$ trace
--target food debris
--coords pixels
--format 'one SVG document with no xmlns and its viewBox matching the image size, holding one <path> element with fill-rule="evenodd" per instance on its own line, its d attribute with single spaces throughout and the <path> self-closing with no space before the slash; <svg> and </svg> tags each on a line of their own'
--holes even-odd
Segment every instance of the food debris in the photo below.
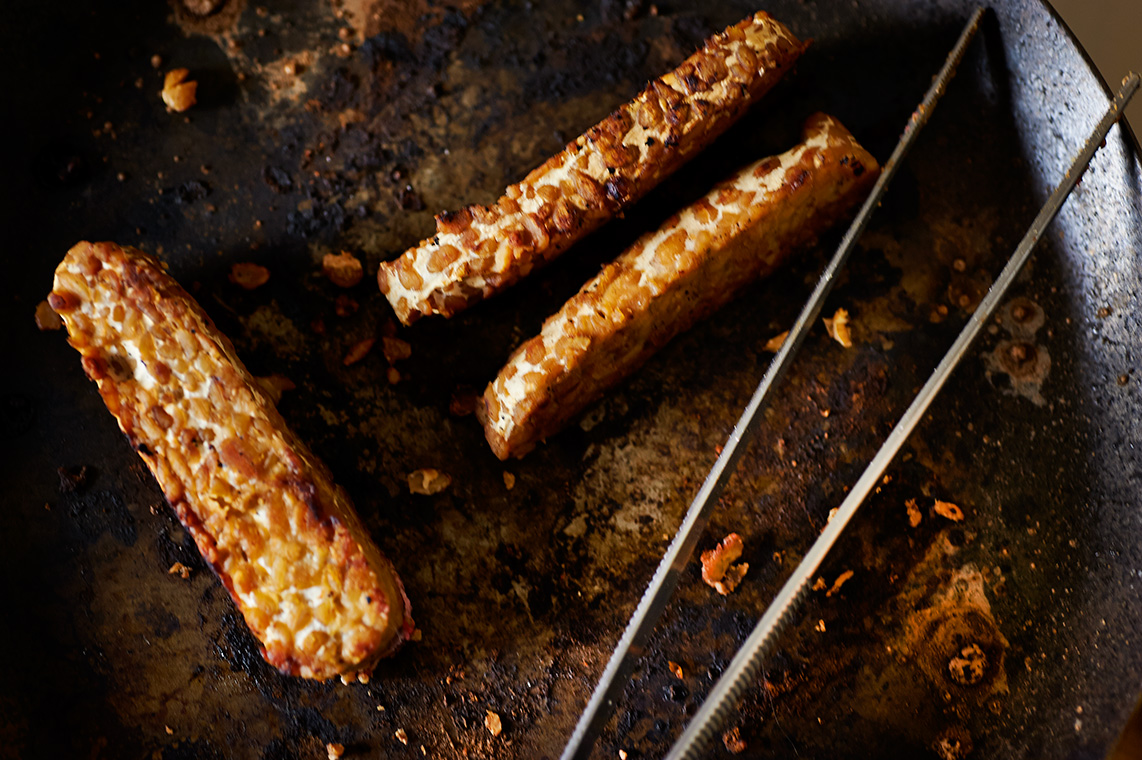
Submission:
<svg viewBox="0 0 1142 760">
<path fill-rule="evenodd" d="M 830 336 L 841 345 L 846 348 L 852 348 L 851 331 L 849 325 L 849 314 L 847 310 L 843 308 L 838 308 L 835 313 L 832 319 L 826 318 L 823 321 L 827 331 Z"/>
<path fill-rule="evenodd" d="M 253 290 L 265 284 L 271 275 L 266 267 L 249 262 L 240 262 L 232 265 L 229 275 L 229 281 L 247 290 Z"/>
<path fill-rule="evenodd" d="M 191 572 L 189 568 L 180 562 L 176 561 L 172 565 L 168 570 L 168 574 L 177 574 L 184 580 L 189 579 Z"/>
<path fill-rule="evenodd" d="M 187 110 L 196 103 L 196 97 L 197 81 L 187 79 L 189 72 L 187 68 L 178 68 L 168 72 L 165 77 L 161 97 L 169 110 L 182 113 Z"/>
<path fill-rule="evenodd" d="M 409 640 L 413 642 L 420 642 L 423 638 L 423 634 L 422 629 L 416 628 L 410 636 Z"/>
<path fill-rule="evenodd" d="M 391 364 L 409 358 L 412 352 L 412 347 L 408 342 L 398 338 L 388 337 L 383 337 L 383 350 L 386 360 Z"/>
<path fill-rule="evenodd" d="M 731 532 L 714 549 L 703 552 L 701 558 L 703 581 L 717 590 L 719 594 L 726 595 L 732 592 L 740 582 L 748 570 L 748 563 L 733 564 L 742 554 L 743 544 L 739 535 Z"/>
<path fill-rule="evenodd" d="M 296 384 L 283 375 L 275 373 L 268 376 L 258 377 L 255 378 L 259 385 L 276 405 L 279 402 L 284 392 L 296 389 Z"/>
<path fill-rule="evenodd" d="M 668 661 L 668 668 L 673 675 L 680 680 L 684 678 L 684 672 L 682 667 L 679 663 L 672 661 Z"/>
<path fill-rule="evenodd" d="M 920 523 L 922 519 L 922 514 L 917 505 L 916 499 L 908 499 L 905 504 L 907 511 L 910 526 L 913 528 L 917 527 Z"/>
<path fill-rule="evenodd" d="M 62 466 L 57 469 L 57 473 L 59 478 L 59 489 L 60 493 L 68 493 L 80 491 L 87 486 L 90 476 L 90 470 L 88 466 L 84 465 L 77 468 L 67 467 Z"/>
<path fill-rule="evenodd" d="M 434 495 L 448 488 L 452 481 L 450 476 L 435 469 L 429 468 L 416 470 L 408 475 L 408 481 L 410 492 L 415 494 Z"/>
<path fill-rule="evenodd" d="M 738 754 L 742 752 L 747 748 L 747 744 L 742 740 L 740 733 L 740 727 L 735 726 L 731 729 L 723 733 L 722 739 L 725 747 L 731 754 Z"/>
<path fill-rule="evenodd" d="M 173 730 L 172 728 L 168 726 L 164 726 L 165 730 L 165 732 L 169 735 L 173 735 Z"/>
<path fill-rule="evenodd" d="M 620 760 L 627 760 L 628 754 L 625 750 L 620 749 L 619 751 L 618 749 L 618 756 Z"/>
<path fill-rule="evenodd" d="M 503 474 L 503 479 L 506 489 L 510 491 L 513 489 L 516 483 L 516 477 L 512 473 L 505 471 Z"/>
<path fill-rule="evenodd" d="M 47 300 L 43 300 L 37 306 L 35 310 L 35 323 L 40 331 L 59 330 L 62 326 L 62 321 L 58 314 L 53 310 Z"/>
<path fill-rule="evenodd" d="M 368 354 L 375 342 L 375 338 L 369 338 L 360 341 L 353 345 L 343 358 L 343 366 L 350 366 L 360 361 Z"/>
<path fill-rule="evenodd" d="M 960 507 L 953 503 L 939 500 L 935 501 L 934 509 L 936 513 L 954 522 L 958 522 L 964 520 L 964 514 Z"/>
<path fill-rule="evenodd" d="M 502 730 L 502 722 L 500 716 L 496 713 L 490 710 L 487 710 L 484 724 L 489 733 L 494 737 L 498 736 Z"/>
<path fill-rule="evenodd" d="M 351 316 L 358 311 L 359 305 L 357 301 L 346 294 L 339 294 L 335 300 L 334 309 L 337 316 L 344 318 Z"/>
<path fill-rule="evenodd" d="M 339 743 L 331 743 L 326 743 L 326 748 L 328 760 L 339 760 L 342 756 L 344 752 L 344 746 Z"/>
<path fill-rule="evenodd" d="M 408 744 L 408 737 L 406 731 L 402 728 L 395 730 L 395 738 L 403 744 L 406 745 Z"/>
<path fill-rule="evenodd" d="M 342 288 L 350 288 L 356 285 L 362 280 L 364 274 L 362 262 L 350 253 L 343 251 L 340 255 L 325 254 L 322 261 L 323 272 L 332 283 Z"/>
<path fill-rule="evenodd" d="M 763 347 L 765 351 L 777 353 L 781 349 L 789 333 L 789 329 L 769 339 Z"/>
<path fill-rule="evenodd" d="M 386 371 L 386 379 L 391 385 L 395 385 L 400 382 L 401 378 L 400 372 L 396 368 L 389 366 Z"/>
<path fill-rule="evenodd" d="M 823 619 L 819 619 L 819 620 L 815 628 L 818 632 L 823 633 L 827 630 Z"/>
<path fill-rule="evenodd" d="M 951 658 L 948 667 L 953 681 L 966 686 L 975 685 L 983 679 L 987 668 L 987 657 L 978 644 L 974 643 L 963 648 L 958 655 Z"/>
<path fill-rule="evenodd" d="M 844 583 L 845 583 L 854 576 L 854 571 L 850 570 L 846 570 L 837 577 L 832 586 L 826 593 L 826 597 L 830 597 L 839 592 Z"/>
<path fill-rule="evenodd" d="M 824 578 L 825 577 L 818 577 L 812 588 L 813 591 L 818 591 L 826 589 L 828 585 Z"/>
</svg>

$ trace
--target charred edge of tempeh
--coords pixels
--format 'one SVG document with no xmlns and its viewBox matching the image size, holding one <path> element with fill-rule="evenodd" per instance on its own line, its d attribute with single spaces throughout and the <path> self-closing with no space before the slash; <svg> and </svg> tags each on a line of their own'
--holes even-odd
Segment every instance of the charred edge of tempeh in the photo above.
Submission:
<svg viewBox="0 0 1142 760">
<path fill-rule="evenodd" d="M 710 38 L 702 48 L 673 71 L 650 83 L 640 95 L 594 126 L 515 185 L 491 207 L 475 205 L 436 216 L 437 234 L 379 268 L 378 282 L 402 323 L 409 324 L 424 315 L 441 314 L 448 317 L 506 288 L 556 256 L 634 202 L 728 128 L 787 72 L 807 46 L 767 13 L 760 12 Z"/>
<path fill-rule="evenodd" d="M 527 454 L 537 442 L 554 433 L 591 402 L 636 369 L 669 340 L 730 300 L 743 286 L 773 271 L 791 252 L 812 242 L 819 233 L 840 219 L 867 195 L 880 170 L 876 161 L 837 120 L 818 113 L 805 123 L 802 143 L 780 155 L 767 158 L 746 167 L 667 221 L 660 229 L 642 236 L 544 323 L 540 334 L 521 345 L 489 386 L 477 410 L 492 448 L 500 459 Z"/>
<path fill-rule="evenodd" d="M 171 505 L 237 604 L 269 663 L 286 674 L 319 679 L 367 672 L 412 633 L 409 603 L 395 571 L 370 538 L 343 490 L 334 485 L 326 467 L 291 433 L 275 407 L 237 357 L 234 348 L 195 301 L 148 254 L 113 244 L 81 242 L 71 249 L 57 269 L 50 303 L 66 322 L 70 343 L 81 353 L 83 367 L 131 443 L 150 468 Z"/>
</svg>

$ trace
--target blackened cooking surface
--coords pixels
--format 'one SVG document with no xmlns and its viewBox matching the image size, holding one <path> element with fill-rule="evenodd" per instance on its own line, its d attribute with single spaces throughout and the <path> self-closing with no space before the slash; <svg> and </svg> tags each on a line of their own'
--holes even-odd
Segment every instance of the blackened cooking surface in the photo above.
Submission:
<svg viewBox="0 0 1142 760">
<path fill-rule="evenodd" d="M 362 756 L 535 758 L 557 754 L 679 518 L 770 356 L 761 347 L 791 323 L 832 240 L 677 341 L 576 425 L 521 462 L 497 463 L 474 420 L 448 414 L 456 386 L 482 387 L 521 340 L 625 243 L 735 167 L 793 144 L 800 120 L 818 108 L 836 115 L 883 160 L 970 9 L 960 2 L 770 2 L 766 8 L 814 43 L 793 76 L 689 169 L 538 277 L 452 321 L 427 320 L 402 333 L 414 350 L 391 387 L 379 351 L 347 369 L 340 357 L 391 318 L 370 277 L 353 291 L 361 311 L 341 319 L 316 261 L 344 246 L 364 253 L 369 270 L 430 232 L 432 211 L 485 201 L 687 54 L 707 35 L 757 9 L 748 2 L 638 4 L 345 2 L 350 50 L 341 52 L 334 6 L 318 0 L 257 6 L 230 0 L 204 21 L 154 2 L 120 3 L 97 14 L 85 4 L 18 3 L 5 30 L 7 277 L 4 323 L 12 340 L 1 398 L 5 503 L 0 523 L 6 656 L 0 662 L 0 757 L 320 757 L 331 740 Z M 1137 439 L 1141 377 L 1135 375 L 1142 180 L 1136 153 L 1115 129 L 994 326 L 969 357 L 822 573 L 826 587 L 853 570 L 838 593 L 816 592 L 743 705 L 737 725 L 749 756 L 1101 757 L 1129 712 L 1142 673 Z M 969 313 L 1104 103 L 1102 87 L 1052 15 L 1031 3 L 1002 2 L 989 20 L 826 309 L 850 309 L 858 346 L 846 351 L 816 330 L 728 492 L 703 547 L 734 529 L 744 537 L 750 574 L 732 597 L 717 597 L 692 565 L 597 754 L 657 757 L 664 752 Z M 79 238 L 120 240 L 159 253 L 235 342 L 254 374 L 284 373 L 300 386 L 281 401 L 282 414 L 331 466 L 404 579 L 424 638 L 382 665 L 369 686 L 311 683 L 278 676 L 257 657 L 256 645 L 57 333 L 37 333 L 31 316 L 65 250 Z M 162 110 L 154 54 L 200 81 L 200 102 L 185 118 Z M 451 473 L 453 487 L 435 498 L 408 495 L 405 474 L 424 466 Z M 247 294 L 225 280 L 229 264 L 250 259 L 272 269 L 270 284 Z M 956 524 L 932 512 L 936 497 L 959 504 L 967 517 Z M 498 738 L 483 726 L 489 709 L 503 719 Z M 176 560 L 191 568 L 189 581 L 166 572 Z M 910 528 L 907 500 L 916 499 L 922 522 Z M 88 465 L 83 482 L 58 473 Z"/>
</svg>

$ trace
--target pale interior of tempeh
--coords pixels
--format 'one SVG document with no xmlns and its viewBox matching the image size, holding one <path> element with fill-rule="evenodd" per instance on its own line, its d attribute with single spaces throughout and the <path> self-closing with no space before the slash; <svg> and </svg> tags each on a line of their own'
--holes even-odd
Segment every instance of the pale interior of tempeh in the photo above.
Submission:
<svg viewBox="0 0 1142 760">
<path fill-rule="evenodd" d="M 635 194 L 623 202 L 633 201 L 679 165 L 689 153 L 706 145 L 703 135 L 715 135 L 742 112 L 733 106 L 750 100 L 746 93 L 767 76 L 776 81 L 782 64 L 774 62 L 778 42 L 791 52 L 784 63 L 788 64 L 804 47 L 785 27 L 762 12 L 713 38 L 692 60 L 708 57 L 702 68 L 716 73 L 705 89 L 696 93 L 672 71 L 656 82 L 673 92 L 667 99 L 652 85 L 601 125 L 622 124 L 627 133 L 612 136 L 606 130 L 581 136 L 558 156 L 531 173 L 523 182 L 512 186 L 494 207 L 482 209 L 465 229 L 452 231 L 440 224 L 436 235 L 391 263 L 384 264 L 383 289 L 400 319 L 407 323 L 412 312 L 449 314 L 527 275 L 534 266 L 552 258 L 596 228 L 615 212 L 604 189 L 617 173 L 633 178 Z M 665 112 L 670 98 L 686 102 L 685 120 L 680 124 Z M 571 231 L 553 230 L 546 220 L 560 213 L 573 219 Z M 673 156 L 662 146 L 679 145 Z M 562 208 L 552 212 L 552 205 L 562 203 Z M 686 140 L 691 132 L 698 139 Z"/>
<path fill-rule="evenodd" d="M 107 244 L 79 244 L 57 269 L 54 293 L 75 308 L 60 308 L 75 347 L 84 355 L 84 364 L 124 431 L 151 468 L 168 499 L 230 591 L 273 665 L 300 676 L 326 678 L 368 667 L 393 644 L 404 619 L 405 597 L 393 572 L 360 525 L 351 505 L 306 447 L 296 440 L 226 341 L 188 295 L 148 257 Z"/>
<path fill-rule="evenodd" d="M 543 324 L 540 335 L 520 346 L 486 391 L 483 414 L 490 441 L 500 456 L 525 454 L 537 440 L 551 433 L 603 391 L 635 368 L 666 341 L 730 299 L 741 286 L 772 270 L 789 251 L 846 212 L 863 194 L 854 190 L 871 185 L 877 173 L 877 163 L 836 120 L 819 114 L 807 122 L 804 141 L 786 153 L 750 164 L 653 232 L 645 234 Z"/>
</svg>

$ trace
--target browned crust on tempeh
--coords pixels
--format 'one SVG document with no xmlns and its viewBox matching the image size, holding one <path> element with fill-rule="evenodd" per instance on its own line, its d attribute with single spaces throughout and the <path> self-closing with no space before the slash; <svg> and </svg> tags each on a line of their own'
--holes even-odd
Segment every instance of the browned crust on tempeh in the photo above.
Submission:
<svg viewBox="0 0 1142 760">
<path fill-rule="evenodd" d="M 865 197 L 879 172 L 878 164 L 835 119 L 818 113 L 806 122 L 802 143 L 786 153 L 749 165 L 667 221 L 662 227 L 641 237 L 544 323 L 541 333 L 521 345 L 486 390 L 478 412 L 491 447 L 500 459 L 522 456 L 642 364 L 666 342 L 730 300 L 746 284 L 773 271 L 790 252 L 808 244 Z"/>
<path fill-rule="evenodd" d="M 572 142 L 504 194 L 492 207 L 475 205 L 436 216 L 437 234 L 379 268 L 378 282 L 400 320 L 407 325 L 427 314 L 450 316 L 502 290 L 561 253 L 642 196 L 728 128 L 781 78 L 807 46 L 768 14 L 760 12 L 710 38 L 703 47 L 673 71 L 650 83 L 638 96 Z"/>
<path fill-rule="evenodd" d="M 65 320 L 71 345 L 81 353 L 82 364 L 133 447 L 146 462 L 178 516 L 237 604 L 269 663 L 287 674 L 319 679 L 369 672 L 379 658 L 393 651 L 413 631 L 408 602 L 396 573 L 374 544 L 343 490 L 333 484 L 329 471 L 288 428 L 276 408 L 199 305 L 148 254 L 113 244 L 81 242 L 71 249 L 57 269 L 50 304 Z"/>
</svg>

